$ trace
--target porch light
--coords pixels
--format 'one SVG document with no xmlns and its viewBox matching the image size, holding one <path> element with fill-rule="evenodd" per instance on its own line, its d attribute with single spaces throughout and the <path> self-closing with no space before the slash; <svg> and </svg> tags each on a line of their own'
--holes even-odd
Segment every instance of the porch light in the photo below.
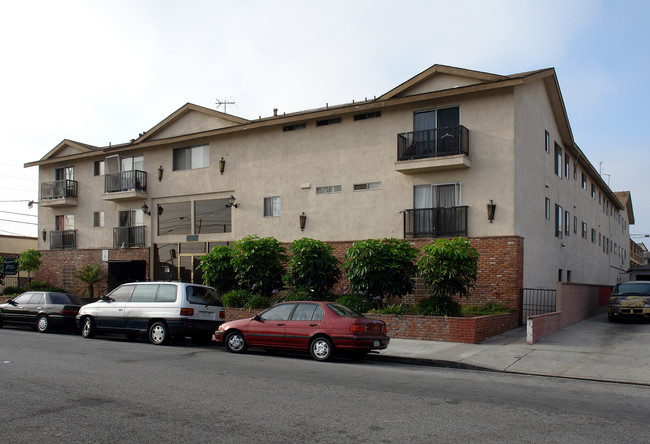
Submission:
<svg viewBox="0 0 650 444">
<path fill-rule="evenodd" d="M 126 251 L 126 246 L 125 242 L 122 242 L 121 247 L 120 245 L 120 249 L 122 252 Z"/>
<path fill-rule="evenodd" d="M 225 161 L 224 157 L 221 157 L 220 161 L 219 159 L 219 170 L 221 175 L 223 175 L 225 169 L 225 165 L 226 161 Z"/>
<path fill-rule="evenodd" d="M 230 202 L 225 206 L 228 207 L 233 207 L 237 208 L 238 206 L 239 205 L 235 203 L 236 198 L 232 195 L 231 194 L 228 198 L 228 202 Z"/>
<path fill-rule="evenodd" d="M 494 200 L 490 200 L 490 202 L 487 206 L 488 219 L 490 223 L 492 223 L 495 217 L 496 204 L 492 201 Z"/>
<path fill-rule="evenodd" d="M 307 217 L 303 211 L 300 216 L 299 214 L 299 223 L 301 231 L 304 231 L 305 226 Z"/>
<path fill-rule="evenodd" d="M 46 229 L 43 229 L 42 232 L 42 240 L 45 241 L 47 236 L 47 234 Z"/>
<path fill-rule="evenodd" d="M 159 182 L 161 181 L 163 177 L 163 173 L 164 171 L 162 165 L 160 165 L 157 171 L 157 175 Z"/>
<path fill-rule="evenodd" d="M 151 215 L 149 208 L 145 202 L 141 207 L 142 210 L 144 214 Z"/>
</svg>

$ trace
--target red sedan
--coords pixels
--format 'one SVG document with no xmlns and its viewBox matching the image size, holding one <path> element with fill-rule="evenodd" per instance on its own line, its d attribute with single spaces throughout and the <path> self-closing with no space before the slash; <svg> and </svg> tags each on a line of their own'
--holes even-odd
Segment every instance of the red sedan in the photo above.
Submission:
<svg viewBox="0 0 650 444">
<path fill-rule="evenodd" d="M 217 343 L 223 343 L 228 351 L 235 353 L 243 353 L 249 346 L 267 349 L 309 350 L 313 358 L 319 361 L 329 361 L 337 351 L 343 352 L 354 358 L 361 358 L 372 350 L 387 349 L 390 339 L 386 334 L 386 326 L 383 321 L 368 319 L 347 307 L 333 302 L 293 301 L 278 304 L 253 317 L 224 323 L 219 328 L 215 334 Z"/>
</svg>

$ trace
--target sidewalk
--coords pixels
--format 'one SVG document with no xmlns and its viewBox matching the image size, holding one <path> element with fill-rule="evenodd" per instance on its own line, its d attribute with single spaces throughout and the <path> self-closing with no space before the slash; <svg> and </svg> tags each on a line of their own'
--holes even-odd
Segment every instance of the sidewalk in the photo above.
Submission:
<svg viewBox="0 0 650 444">
<path fill-rule="evenodd" d="M 474 344 L 398 339 L 392 339 L 388 348 L 371 358 L 378 360 L 471 369 L 478 369 L 513 373 L 559 377 L 612 382 L 650 385 L 650 322 L 633 322 L 609 323 L 605 313 L 570 326 L 532 345 L 526 345 L 526 330 L 525 326 L 513 330 L 502 335 L 495 336 L 479 344 Z"/>
</svg>

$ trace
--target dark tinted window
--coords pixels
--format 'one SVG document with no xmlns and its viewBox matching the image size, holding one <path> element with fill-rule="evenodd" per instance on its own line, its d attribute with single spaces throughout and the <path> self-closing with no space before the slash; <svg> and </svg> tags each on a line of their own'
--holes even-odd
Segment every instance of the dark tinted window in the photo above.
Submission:
<svg viewBox="0 0 650 444">
<path fill-rule="evenodd" d="M 158 290 L 158 285 L 136 285 L 131 295 L 130 302 L 155 302 L 156 298 L 156 294 Z"/>
<path fill-rule="evenodd" d="M 166 285 L 164 284 L 159 286 L 158 291 L 156 297 L 156 302 L 176 302 L 177 288 L 175 285 Z"/>
<path fill-rule="evenodd" d="M 53 293 L 49 294 L 49 300 L 51 304 L 60 304 L 62 305 L 71 303 L 70 299 L 67 294 L 59 293 Z"/>
<path fill-rule="evenodd" d="M 43 293 L 34 293 L 34 294 L 31 299 L 30 298 L 29 304 L 35 304 L 40 305 L 44 304 L 44 297 Z"/>
<path fill-rule="evenodd" d="M 124 285 L 119 287 L 109 294 L 108 297 L 112 298 L 116 302 L 128 302 L 135 286 L 133 285 Z"/>
<path fill-rule="evenodd" d="M 214 289 L 206 287 L 194 286 L 187 286 L 186 289 L 186 301 L 193 304 L 212 305 L 222 306 L 223 304 L 221 300 Z"/>
<path fill-rule="evenodd" d="M 275 321 L 279 321 L 288 320 L 291 312 L 296 304 L 282 304 L 277 306 L 276 306 L 269 309 L 260 315 L 261 320 Z"/>
<path fill-rule="evenodd" d="M 363 317 L 362 315 L 351 309 L 345 306 L 338 304 L 328 304 L 328 305 L 334 312 L 340 316 L 345 317 Z"/>
<path fill-rule="evenodd" d="M 619 295 L 627 295 L 625 294 L 634 295 L 650 295 L 650 283 L 622 283 L 618 284 L 614 291 L 614 294 Z"/>
</svg>

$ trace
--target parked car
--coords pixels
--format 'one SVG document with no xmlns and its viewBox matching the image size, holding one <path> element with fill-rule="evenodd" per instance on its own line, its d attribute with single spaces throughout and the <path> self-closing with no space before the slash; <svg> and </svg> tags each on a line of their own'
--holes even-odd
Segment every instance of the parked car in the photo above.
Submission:
<svg viewBox="0 0 650 444">
<path fill-rule="evenodd" d="M 85 303 L 77 296 L 59 292 L 31 291 L 22 294 L 15 298 L 9 300 L 4 304 L 0 304 L 0 327 L 4 324 L 10 324 L 30 326 L 43 333 L 50 331 L 54 327 L 75 328 L 75 318 L 79 310 Z"/>
<path fill-rule="evenodd" d="M 86 338 L 92 338 L 99 332 L 121 332 L 126 334 L 128 338 L 134 340 L 142 333 L 146 333 L 151 343 L 158 345 L 166 344 L 174 336 L 191 336 L 196 342 L 203 343 L 210 342 L 215 331 L 224 320 L 224 310 L 222 301 L 214 288 L 200 285 L 176 282 L 140 282 L 121 285 L 98 301 L 84 306 L 76 317 L 82 336 Z"/>
<path fill-rule="evenodd" d="M 625 318 L 650 319 L 650 281 L 629 281 L 631 282 L 620 283 L 615 286 L 609 301 L 608 310 L 608 317 L 610 321 L 614 321 Z"/>
<path fill-rule="evenodd" d="M 315 360 L 324 361 L 331 360 L 336 352 L 343 352 L 354 358 L 361 358 L 371 351 L 387 348 L 390 340 L 386 333 L 386 324 L 382 321 L 369 319 L 347 307 L 340 304 L 329 302 L 297 301 L 278 304 L 251 318 L 232 321 L 221 325 L 215 335 L 216 343 L 223 343 L 228 351 L 235 353 L 244 352 L 249 346 L 267 349 L 279 349 L 309 351 Z"/>
</svg>

